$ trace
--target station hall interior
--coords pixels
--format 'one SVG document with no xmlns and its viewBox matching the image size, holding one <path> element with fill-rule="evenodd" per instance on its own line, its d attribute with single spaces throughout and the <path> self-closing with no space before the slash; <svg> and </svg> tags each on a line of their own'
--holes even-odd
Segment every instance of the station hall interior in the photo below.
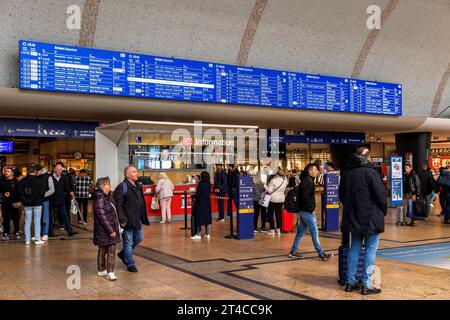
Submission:
<svg viewBox="0 0 450 320">
<path fill-rule="evenodd" d="M 0 168 L 3 175 L 10 167 L 21 180 L 30 174 L 30 168 L 52 171 L 57 163 L 63 163 L 73 180 L 91 178 L 83 196 L 65 194 L 65 218 L 74 231 L 69 233 L 56 206 L 51 208 L 54 237 L 48 236 L 37 245 L 25 235 L 27 216 L 23 208 L 14 208 L 19 216 L 18 226 L 5 212 L 5 206 L 13 207 L 0 182 L 2 221 L 0 237 L 0 300 L 383 300 L 450 300 L 450 284 L 443 280 L 450 276 L 450 226 L 447 222 L 444 186 L 437 186 L 442 169 L 450 166 L 450 1 L 446 0 L 207 0 L 148 0 L 44 0 L 28 1 L 0 0 Z M 343 207 L 338 198 L 339 181 L 349 165 L 349 158 L 363 148 L 370 150 L 370 162 L 379 177 L 387 203 L 384 232 L 379 235 L 374 280 L 382 293 L 370 295 L 347 292 L 340 281 Z M 137 273 L 116 257 L 113 281 L 98 271 L 97 220 L 94 205 L 98 178 L 107 177 L 113 191 L 121 188 L 129 165 L 136 169 L 149 226 L 142 226 L 142 242 L 132 250 Z M 276 228 L 267 228 L 254 218 L 255 208 L 263 205 L 255 198 L 254 179 L 258 175 L 267 185 L 281 167 L 289 183 L 311 163 L 316 163 L 323 181 L 315 180 L 314 211 L 321 246 L 331 258 L 321 261 L 309 231 L 302 237 L 298 251 L 302 258 L 290 255 L 302 215 L 283 209 Z M 428 192 L 426 216 L 405 225 L 402 211 L 416 210 L 414 199 L 403 195 L 406 164 L 418 174 L 426 166 L 436 188 Z M 193 214 L 200 182 L 206 171 L 214 188 L 209 190 L 210 237 L 195 238 Z M 217 164 L 234 165 L 240 172 L 233 200 L 230 192 L 217 192 Z M 171 218 L 162 216 L 163 201 L 156 196 L 159 179 L 171 180 Z M 81 287 L 68 289 L 68 266 L 79 267 Z M 122 240 L 117 242 L 115 256 L 123 247 Z M 288 198 L 289 184 L 282 199 Z"/>
</svg>

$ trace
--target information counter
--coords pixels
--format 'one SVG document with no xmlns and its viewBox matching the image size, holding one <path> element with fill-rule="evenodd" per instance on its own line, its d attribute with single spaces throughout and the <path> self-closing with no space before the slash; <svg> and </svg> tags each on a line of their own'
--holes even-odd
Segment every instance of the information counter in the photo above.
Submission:
<svg viewBox="0 0 450 320">
<path fill-rule="evenodd" d="M 182 184 L 180 185 L 175 185 L 174 193 L 171 204 L 172 221 L 179 221 L 184 219 L 185 207 L 184 201 L 185 197 L 185 192 L 187 192 L 187 200 L 188 214 L 190 215 L 192 212 L 192 199 L 191 195 L 195 194 L 196 184 Z M 161 215 L 161 210 L 151 210 L 151 203 L 154 196 L 155 190 L 155 186 L 151 186 L 143 186 L 143 189 L 145 197 L 147 211 L 147 215 L 150 219 L 151 222 L 159 222 Z M 218 208 L 216 196 L 216 193 L 212 191 L 211 194 L 211 207 L 213 216 L 218 213 Z M 227 212 L 227 201 L 225 198 L 224 205 L 225 217 Z M 236 208 L 233 201 L 233 212 L 236 212 Z"/>
</svg>

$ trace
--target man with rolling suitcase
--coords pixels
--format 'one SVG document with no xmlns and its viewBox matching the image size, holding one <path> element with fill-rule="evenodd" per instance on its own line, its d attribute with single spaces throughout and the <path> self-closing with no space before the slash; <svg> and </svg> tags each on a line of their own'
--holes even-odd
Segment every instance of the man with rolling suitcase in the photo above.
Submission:
<svg viewBox="0 0 450 320">
<path fill-rule="evenodd" d="M 372 279 L 380 235 L 384 230 L 384 218 L 387 213 L 387 198 L 382 180 L 370 160 L 370 154 L 367 148 L 361 147 L 356 154 L 352 155 L 346 169 L 342 175 L 339 191 L 340 200 L 343 206 L 343 218 L 341 227 L 343 234 L 350 234 L 351 240 L 351 245 L 348 251 L 348 262 L 346 272 L 346 281 L 345 292 L 351 292 L 360 288 L 362 295 L 377 294 L 382 290 L 374 287 L 372 283 Z M 356 275 L 358 268 L 358 264 L 364 240 L 365 248 L 361 284 L 357 282 Z"/>
</svg>

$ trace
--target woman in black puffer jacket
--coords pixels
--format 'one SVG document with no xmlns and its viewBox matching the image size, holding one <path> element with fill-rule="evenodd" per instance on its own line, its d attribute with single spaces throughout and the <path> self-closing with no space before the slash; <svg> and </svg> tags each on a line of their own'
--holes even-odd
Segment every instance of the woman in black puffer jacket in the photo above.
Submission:
<svg viewBox="0 0 450 320">
<path fill-rule="evenodd" d="M 115 247 L 118 242 L 120 242 L 120 230 L 118 217 L 111 190 L 110 179 L 106 177 L 104 178 L 98 178 L 96 185 L 97 189 L 95 193 L 94 204 L 94 245 L 99 246 L 98 255 L 98 275 L 101 276 L 107 277 L 108 280 L 116 280 L 116 277 L 114 273 L 115 255 Z"/>
</svg>

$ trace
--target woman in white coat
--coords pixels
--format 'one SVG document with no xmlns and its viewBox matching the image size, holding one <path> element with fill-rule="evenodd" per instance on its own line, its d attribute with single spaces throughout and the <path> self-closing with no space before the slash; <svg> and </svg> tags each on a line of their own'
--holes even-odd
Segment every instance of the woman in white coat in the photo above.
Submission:
<svg viewBox="0 0 450 320">
<path fill-rule="evenodd" d="M 174 185 L 165 173 L 161 172 L 159 175 L 159 179 L 155 190 L 158 195 L 158 198 L 160 202 L 160 206 L 162 219 L 160 223 L 171 223 L 171 202 L 173 195 Z"/>
<path fill-rule="evenodd" d="M 276 231 L 277 235 L 281 235 L 281 218 L 282 210 L 285 199 L 285 191 L 288 184 L 284 171 L 280 167 L 277 173 L 270 181 L 268 185 L 264 185 L 266 192 L 271 195 L 271 197 L 268 209 L 268 216 L 270 227 L 269 234 L 275 234 L 274 213 L 276 220 Z"/>
</svg>

